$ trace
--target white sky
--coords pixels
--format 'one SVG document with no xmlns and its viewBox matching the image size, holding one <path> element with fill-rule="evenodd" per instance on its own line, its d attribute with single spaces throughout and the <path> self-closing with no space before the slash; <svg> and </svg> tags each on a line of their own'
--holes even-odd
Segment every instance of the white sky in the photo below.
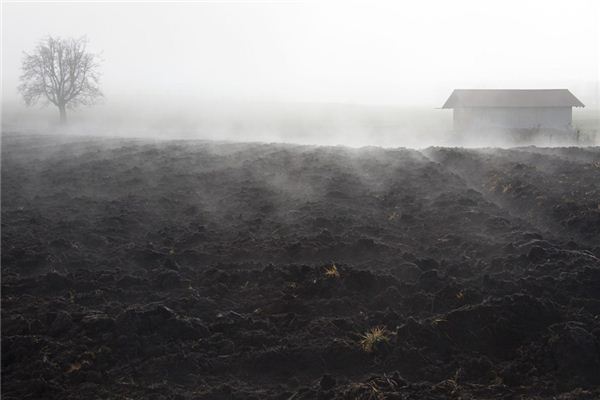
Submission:
<svg viewBox="0 0 600 400">
<path fill-rule="evenodd" d="M 453 88 L 570 88 L 587 106 L 598 106 L 600 72 L 600 1 L 506 1 L 415 1 L 407 2 L 330 3 L 231 2 L 225 3 L 28 3 L 2 2 L 2 102 L 16 102 L 22 52 L 32 50 L 44 35 L 73 36 L 88 35 L 91 50 L 103 52 L 102 85 L 107 102 L 176 102 L 197 99 L 321 102 L 440 106 Z"/>
</svg>

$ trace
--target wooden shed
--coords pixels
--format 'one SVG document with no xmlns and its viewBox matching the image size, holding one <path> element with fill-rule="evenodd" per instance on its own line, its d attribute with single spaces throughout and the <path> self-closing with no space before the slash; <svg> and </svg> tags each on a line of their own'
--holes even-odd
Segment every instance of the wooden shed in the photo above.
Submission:
<svg viewBox="0 0 600 400">
<path fill-rule="evenodd" d="M 454 132 L 467 133 L 485 133 L 485 131 L 509 131 L 513 133 L 552 132 L 572 132 L 572 107 L 584 107 L 584 104 L 580 101 L 567 89 L 545 89 L 541 90 L 503 89 L 456 89 L 441 108 L 448 109 L 453 109 Z"/>
</svg>

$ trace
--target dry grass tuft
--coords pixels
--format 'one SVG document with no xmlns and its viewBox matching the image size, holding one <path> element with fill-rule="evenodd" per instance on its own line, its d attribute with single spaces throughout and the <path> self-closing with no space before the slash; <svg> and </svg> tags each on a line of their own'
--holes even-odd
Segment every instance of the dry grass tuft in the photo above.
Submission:
<svg viewBox="0 0 600 400">
<path fill-rule="evenodd" d="M 340 274 L 335 264 L 330 265 L 332 266 L 326 267 L 325 272 L 325 276 L 328 278 L 340 278 Z"/>
<path fill-rule="evenodd" d="M 360 344 L 363 351 L 370 353 L 374 351 L 377 345 L 381 343 L 385 343 L 389 342 L 389 333 L 385 327 L 381 326 L 376 327 L 372 328 L 367 332 L 361 336 Z"/>
</svg>

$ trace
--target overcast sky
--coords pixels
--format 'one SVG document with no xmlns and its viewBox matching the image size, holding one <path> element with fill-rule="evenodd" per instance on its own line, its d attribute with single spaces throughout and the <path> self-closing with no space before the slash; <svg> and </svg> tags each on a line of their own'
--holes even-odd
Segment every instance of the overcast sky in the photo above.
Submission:
<svg viewBox="0 0 600 400">
<path fill-rule="evenodd" d="M 90 49 L 103 53 L 102 84 L 107 102 L 177 102 L 192 99 L 219 100 L 317 102 L 405 105 L 440 107 L 452 88 L 569 88 L 587 105 L 598 105 L 600 34 L 600 1 L 542 1 L 414 1 L 410 2 L 369 3 L 281 2 L 173 3 L 3 3 L 2 34 L 3 103 L 18 101 L 17 88 L 22 52 L 34 49 L 38 40 L 46 35 L 89 37 Z"/>
</svg>

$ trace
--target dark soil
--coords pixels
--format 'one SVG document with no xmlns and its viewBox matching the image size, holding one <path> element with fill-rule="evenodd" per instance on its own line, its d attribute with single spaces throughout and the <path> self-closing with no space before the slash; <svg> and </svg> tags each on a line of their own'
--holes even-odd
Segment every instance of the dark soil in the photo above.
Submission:
<svg viewBox="0 0 600 400">
<path fill-rule="evenodd" d="M 232 144 L 52 137 L 4 133 L 2 147 L 2 399 L 502 399 L 598 399 L 600 393 L 600 148 L 477 150 L 430 148 L 423 151 L 373 148 L 354 149 L 265 144 Z M 382 327 L 385 337 L 365 352 L 360 337 L 373 327 Z"/>
</svg>

